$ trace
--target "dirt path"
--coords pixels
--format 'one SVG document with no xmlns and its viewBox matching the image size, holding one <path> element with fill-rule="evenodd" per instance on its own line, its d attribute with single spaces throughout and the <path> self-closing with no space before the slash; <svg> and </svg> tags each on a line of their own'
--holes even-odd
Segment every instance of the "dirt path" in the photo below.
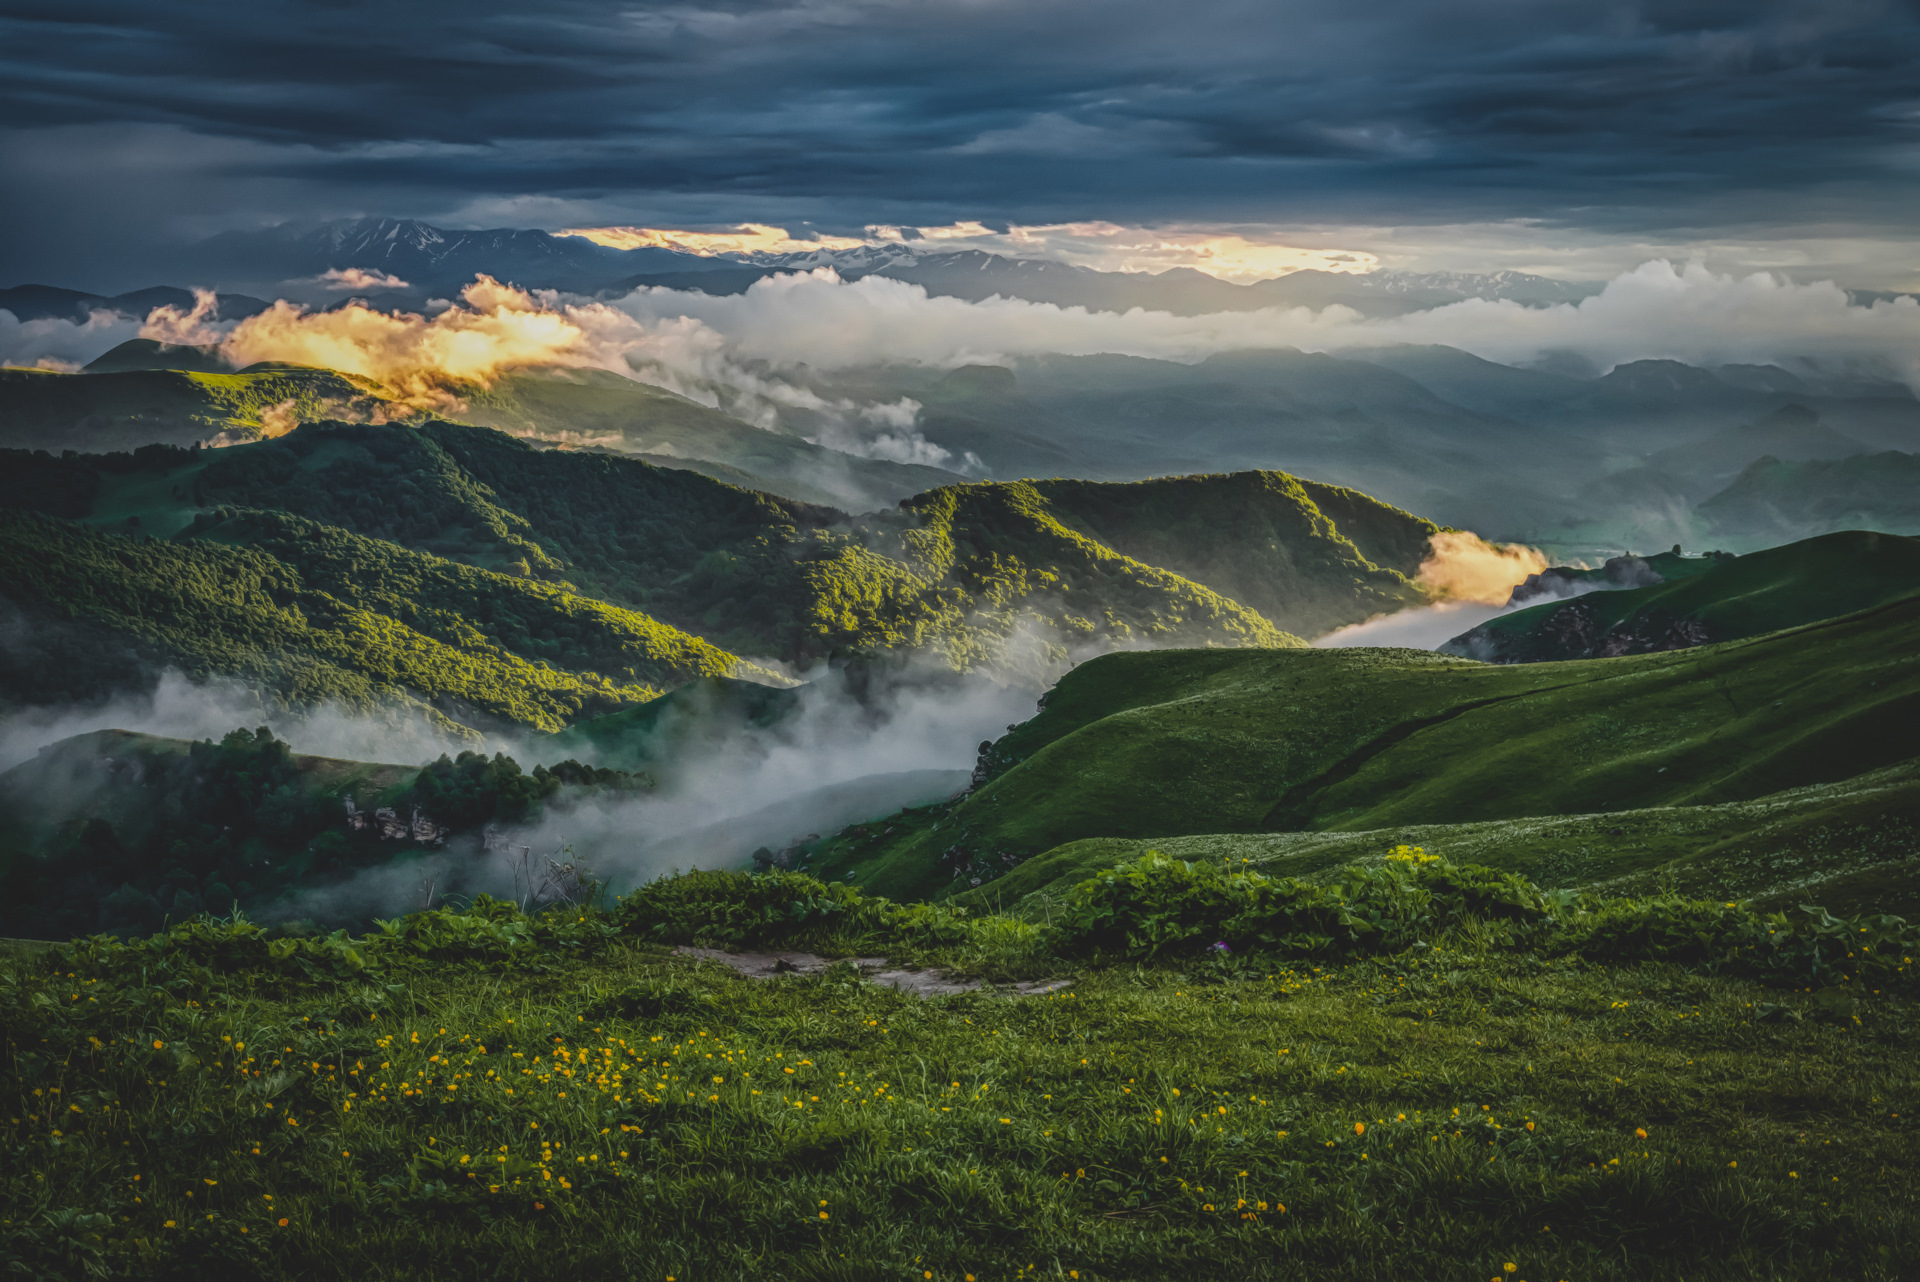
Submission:
<svg viewBox="0 0 1920 1282">
<path fill-rule="evenodd" d="M 943 996 L 993 987 L 1017 996 L 1038 996 L 1070 988 L 1072 980 L 1025 981 L 1004 986 L 989 986 L 983 981 L 951 978 L 938 971 L 891 968 L 886 958 L 872 957 L 829 959 L 805 952 L 728 952 L 710 948 L 678 947 L 675 953 L 700 960 L 718 962 L 749 978 L 768 979 L 787 974 L 816 974 L 838 961 L 846 961 L 857 967 L 864 979 L 923 997 Z"/>
</svg>

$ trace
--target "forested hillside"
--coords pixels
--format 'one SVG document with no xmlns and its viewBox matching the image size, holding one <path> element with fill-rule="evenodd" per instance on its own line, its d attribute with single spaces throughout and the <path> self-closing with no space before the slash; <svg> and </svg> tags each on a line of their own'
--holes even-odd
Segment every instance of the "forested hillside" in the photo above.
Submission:
<svg viewBox="0 0 1920 1282">
<path fill-rule="evenodd" d="M 407 879 L 402 869 L 453 841 L 461 857 L 425 871 L 442 896 L 466 888 L 458 873 L 482 871 L 486 827 L 535 821 L 548 806 L 564 808 L 599 797 L 627 798 L 651 790 L 651 777 L 559 760 L 524 771 L 511 756 L 468 751 L 421 766 L 350 761 L 298 754 L 263 727 L 198 743 L 108 729 L 64 740 L 0 775 L 0 805 L 10 822 L 0 834 L 0 935 L 47 939 L 109 931 L 140 935 L 201 913 L 327 916 L 331 922 L 362 920 Z M 337 891 L 354 874 L 379 867 L 388 881 L 356 899 Z M 300 891 L 328 893 L 298 902 Z"/>
<path fill-rule="evenodd" d="M 421 706 L 443 721 L 557 728 L 581 718 L 643 701 L 698 675 L 773 675 L 656 620 L 549 584 L 462 565 L 282 514 L 238 511 L 202 522 L 197 537 L 165 540 L 100 531 L 17 510 L 0 513 L 0 557 L 10 629 L 0 657 L 0 690 L 12 704 L 61 703 L 150 687 L 161 670 L 240 677 L 296 705 L 331 701 L 362 708 L 395 701 Z"/>
<path fill-rule="evenodd" d="M 233 442 L 282 432 L 301 421 L 337 415 L 350 403 L 367 396 L 366 386 L 331 370 L 265 366 L 236 373 L 173 369 L 139 369 L 83 374 L 31 369 L 0 369 L 0 448 L 97 453 L 134 450 L 149 444 L 188 446 L 205 441 Z"/>
<path fill-rule="evenodd" d="M 420 407 L 377 381 L 324 369 L 263 362 L 235 372 L 213 348 L 179 347 L 136 338 L 113 349 L 76 374 L 34 369 L 0 369 L 0 448 L 127 452 L 148 444 L 236 443 L 280 435 L 298 424 L 342 418 L 365 422 L 420 422 L 426 417 Z M 954 471 L 845 454 L 784 430 L 767 430 L 670 391 L 601 370 L 542 369 L 506 372 L 486 383 L 444 379 L 441 413 L 542 443 L 646 457 L 661 465 L 709 473 L 794 499 L 867 511 L 960 478 Z"/>
<path fill-rule="evenodd" d="M 9 650 L 6 698 L 29 703 L 127 684 L 156 665 L 259 679 L 293 700 L 401 693 L 459 719 L 496 718 L 549 729 L 616 708 L 700 675 L 756 675 L 740 656 L 765 656 L 805 667 L 839 651 L 926 653 L 948 668 L 1016 670 L 1035 682 L 1069 657 L 1134 643 L 1297 646 L 1298 637 L 1425 600 L 1411 578 L 1437 526 L 1358 495 L 1269 472 L 1127 484 L 981 483 L 936 489 L 891 512 L 859 518 L 611 455 L 540 449 L 487 429 L 432 421 L 418 427 L 318 422 L 273 440 L 216 451 L 149 449 L 132 456 L 74 457 L 10 453 L 0 485 L 9 551 L 0 593 L 31 624 Z M 70 648 L 79 661 L 50 666 L 52 648 Z"/>
</svg>

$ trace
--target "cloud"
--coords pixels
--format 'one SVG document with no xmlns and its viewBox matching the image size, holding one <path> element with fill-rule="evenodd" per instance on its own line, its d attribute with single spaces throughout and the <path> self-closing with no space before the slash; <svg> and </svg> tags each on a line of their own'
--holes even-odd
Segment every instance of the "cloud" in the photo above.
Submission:
<svg viewBox="0 0 1920 1282">
<path fill-rule="evenodd" d="M 214 346 L 222 341 L 225 332 L 214 321 L 218 307 L 216 295 L 212 290 L 197 288 L 193 290 L 195 301 L 193 308 L 183 311 L 171 304 L 153 308 L 140 328 L 138 337 L 173 346 Z"/>
<path fill-rule="evenodd" d="M 1416 581 L 1436 596 L 1451 601 L 1489 605 L 1506 605 L 1517 585 L 1548 567 L 1547 558 L 1536 549 L 1519 545 L 1492 545 L 1470 531 L 1441 531 L 1432 537 L 1430 554 L 1419 567 Z"/>
<path fill-rule="evenodd" d="M 554 233 L 561 236 L 576 236 L 613 249 L 660 248 L 704 256 L 723 254 L 732 255 L 777 254 L 854 248 L 870 242 L 866 238 L 817 235 L 795 238 L 782 228 L 748 222 L 721 232 L 709 232 L 633 227 L 572 228 Z"/>
<path fill-rule="evenodd" d="M 11 311 L 0 309 L 0 365 L 74 370 L 122 342 L 137 336 L 140 323 L 109 311 L 94 311 L 84 323 L 58 318 L 21 321 Z"/>
<path fill-rule="evenodd" d="M 1800 285 L 1765 273 L 1736 276 L 1655 260 L 1613 279 L 1597 296 L 1546 308 L 1477 299 L 1394 318 L 1368 319 L 1340 306 L 1178 316 L 1161 312 L 1098 312 L 996 297 L 978 303 L 928 295 L 919 287 L 872 275 L 848 284 L 826 269 L 766 278 L 737 296 L 642 288 L 616 304 L 646 327 L 678 326 L 709 348 L 745 360 L 831 369 L 892 360 L 950 367 L 1042 354 L 1120 354 L 1192 362 L 1222 351 L 1285 347 L 1334 352 L 1397 343 L 1450 345 L 1502 363 L 1527 364 L 1557 353 L 1575 353 L 1601 370 L 1640 359 L 1673 359 L 1701 365 L 1736 363 L 1824 364 L 1884 371 L 1920 387 L 1920 301 L 1906 297 L 1857 306 L 1831 281 Z"/>
<path fill-rule="evenodd" d="M 613 302 L 582 302 L 515 290 L 483 277 L 463 292 L 462 304 L 428 316 L 377 311 L 357 304 L 318 313 L 284 301 L 235 325 L 213 322 L 211 296 L 201 292 L 193 309 L 157 308 L 137 332 L 168 343 L 215 343 L 236 367 L 267 359 L 319 365 L 373 378 L 425 407 L 443 403 L 450 384 L 488 381 L 504 369 L 544 366 L 606 369 L 668 388 L 767 427 L 799 414 L 856 451 L 926 462 L 908 406 L 879 407 L 825 397 L 803 385 L 800 366 L 829 370 L 893 361 L 947 367 L 1045 354 L 1120 354 L 1192 362 L 1226 350 L 1288 348 L 1333 352 L 1397 343 L 1450 345 L 1510 365 L 1571 353 L 1601 371 L 1638 359 L 1673 359 L 1704 366 L 1753 363 L 1897 377 L 1920 389 L 1920 301 L 1903 297 L 1856 305 L 1832 282 L 1797 284 L 1766 272 L 1738 276 L 1655 260 L 1614 278 L 1594 297 L 1548 308 L 1476 299 L 1394 318 L 1368 319 L 1339 306 L 1179 316 L 1160 312 L 1098 312 L 996 297 L 980 302 L 930 296 L 921 287 L 873 275 L 848 283 L 828 269 L 771 276 L 732 296 L 646 287 Z M 12 321 L 0 311 L 0 358 L 12 364 L 92 359 L 135 328 L 97 313 L 87 324 Z"/>
<path fill-rule="evenodd" d="M 622 341 L 634 328 L 622 315 L 598 306 L 565 306 L 541 300 L 483 277 L 463 291 L 464 307 L 450 307 L 432 316 L 376 310 L 355 302 L 333 310 L 314 313 L 283 299 L 264 312 L 241 321 L 219 340 L 221 354 L 236 367 L 267 360 L 315 365 L 377 380 L 407 399 L 432 407 L 444 400 L 448 383 L 489 382 L 503 370 L 536 366 L 627 370 L 620 358 Z M 181 329 L 186 318 L 168 317 L 166 328 Z M 628 334 L 608 334 L 608 322 Z"/>
<path fill-rule="evenodd" d="M 345 291 L 364 291 L 377 289 L 398 290 L 411 288 L 408 282 L 387 272 L 352 267 L 344 269 L 329 269 L 317 278 L 317 283 L 330 290 Z"/>
<path fill-rule="evenodd" d="M 1302 0 L 1284 13 L 1250 0 L 1183 6 L 1111 0 L 1097 12 L 1060 0 L 929 5 L 883 0 L 785 0 L 689 5 L 425 0 L 368 20 L 355 5 L 312 4 L 265 12 L 232 0 L 170 8 L 91 0 L 78 22 L 21 9 L 0 18 L 0 164 L 20 193 L 0 222 L 0 278 L 82 270 L 123 246 L 107 232 L 244 226 L 374 211 L 465 220 L 486 211 L 536 211 L 549 227 L 810 227 L 850 237 L 867 225 L 1020 224 L 1411 226 L 1534 220 L 1575 240 L 1637 228 L 1676 238 L 1872 233 L 1911 243 L 1915 180 L 1908 103 L 1920 61 L 1920 22 L 1908 3 L 1787 0 L 1622 6 L 1501 0 L 1359 5 Z"/>
<path fill-rule="evenodd" d="M 417 710 L 394 708 L 368 714 L 325 703 L 310 709 L 288 709 L 279 700 L 239 681 L 221 678 L 197 682 L 176 671 L 163 672 L 151 690 L 91 706 L 29 707 L 15 709 L 0 719 L 0 771 L 31 758 L 41 748 L 72 736 L 103 729 L 117 729 L 184 739 L 219 738 L 233 729 L 267 725 L 301 753 L 400 764 L 424 763 L 441 754 L 479 746 L 478 739 L 455 737 L 436 728 Z"/>
<path fill-rule="evenodd" d="M 1448 601 L 1429 606 L 1402 611 L 1338 629 L 1311 641 L 1315 648 L 1394 647 L 1430 650 L 1494 617 L 1510 612 L 1505 607 L 1470 601 Z"/>
</svg>

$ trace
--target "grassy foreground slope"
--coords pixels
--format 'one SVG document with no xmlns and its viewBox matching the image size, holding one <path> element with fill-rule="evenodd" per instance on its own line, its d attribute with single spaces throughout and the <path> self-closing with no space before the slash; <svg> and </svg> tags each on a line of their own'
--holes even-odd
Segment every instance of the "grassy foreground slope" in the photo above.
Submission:
<svg viewBox="0 0 1920 1282">
<path fill-rule="evenodd" d="M 1920 1240 L 1911 968 L 1884 964 L 1871 979 L 1831 966 L 1829 987 L 1757 982 L 1704 958 L 1654 962 L 1612 940 L 1664 914 L 1766 934 L 1767 923 L 1714 905 L 1615 905 L 1531 927 L 1468 913 L 1404 950 L 1303 957 L 1283 950 L 1133 959 L 1076 951 L 1072 932 L 877 904 L 807 879 L 708 877 L 656 884 L 609 913 L 566 906 L 529 919 L 500 904 L 409 916 L 364 939 L 276 940 L 245 924 L 201 920 L 132 946 L 99 939 L 0 960 L 0 1088 L 12 1161 L 0 1165 L 0 1261 L 23 1276 L 437 1279 L 528 1276 L 956 1282 L 987 1279 L 1571 1279 L 1594 1281 L 1903 1278 Z M 981 991 L 928 1000 L 865 980 L 853 966 L 758 982 L 668 951 L 678 941 L 889 955 L 988 975 L 1068 978 L 1040 998 Z M 1810 934 L 1796 956 L 1842 957 L 1847 941 Z"/>
<path fill-rule="evenodd" d="M 1920 589 L 1920 539 L 1860 530 L 1832 533 L 1744 556 L 1711 562 L 1685 577 L 1641 588 L 1593 592 L 1569 601 L 1551 602 L 1492 619 L 1442 646 L 1442 651 L 1493 662 L 1516 663 L 1635 654 L 1757 635 L 1875 606 Z"/>
<path fill-rule="evenodd" d="M 993 744 L 983 756 L 991 780 L 957 804 L 903 820 L 889 836 L 850 831 L 825 847 L 816 866 L 835 875 L 848 870 L 883 893 L 925 894 L 951 884 L 958 869 L 994 869 L 1085 837 L 1141 838 L 1295 830 L 1365 830 L 1748 800 L 1793 787 L 1843 780 L 1920 754 L 1920 658 L 1910 645 L 1920 614 L 1920 594 L 1860 613 L 1758 638 L 1684 651 L 1601 660 L 1502 667 L 1405 650 L 1185 651 L 1109 655 L 1081 664 L 1050 692 L 1040 713 Z"/>
</svg>

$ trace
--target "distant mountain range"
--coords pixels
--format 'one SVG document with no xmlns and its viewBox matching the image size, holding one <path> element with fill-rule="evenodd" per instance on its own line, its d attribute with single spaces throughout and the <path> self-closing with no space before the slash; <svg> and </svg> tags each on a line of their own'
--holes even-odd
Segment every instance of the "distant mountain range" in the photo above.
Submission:
<svg viewBox="0 0 1920 1282">
<path fill-rule="evenodd" d="M 1920 404 L 1903 385 L 1799 374 L 1773 366 L 1692 367 L 1669 361 L 1632 362 L 1594 380 L 1502 366 L 1451 348 L 1407 346 L 1331 355 L 1286 349 L 1224 353 L 1193 365 L 1125 356 L 1043 357 L 950 370 L 904 365 L 792 374 L 821 400 L 859 404 L 918 402 L 915 431 L 953 458 L 974 456 L 992 479 L 1072 477 L 1112 482 L 1186 473 L 1274 470 L 1315 477 L 1492 537 L 1558 545 L 1567 555 L 1678 544 L 1744 551 L 1842 528 L 1914 532 L 1920 523 L 1899 479 L 1920 450 Z M 458 417 L 547 444 L 623 454 L 805 502 L 865 512 L 962 479 L 950 470 L 858 456 L 815 442 L 820 430 L 797 417 L 763 428 L 660 388 L 602 371 L 529 370 L 451 389 L 464 403 Z M 406 416 L 379 384 L 326 371 L 266 365 L 230 372 L 213 353 L 132 339 L 73 375 L 33 369 L 0 371 L 0 447 L 127 451 L 146 444 L 238 443 L 317 419 Z M 1807 467 L 1804 486 L 1776 471 Z"/>
<path fill-rule="evenodd" d="M 1377 272 L 1366 275 L 1306 270 L 1244 286 L 1183 267 L 1157 273 L 1105 272 L 1044 259 L 1008 257 L 975 249 L 943 250 L 915 244 L 888 244 L 782 254 L 750 253 L 707 256 L 651 247 L 617 250 L 580 237 L 523 229 L 447 230 L 414 220 L 368 218 L 222 233 L 192 248 L 175 268 L 194 280 L 321 304 L 357 295 L 383 303 L 416 306 L 430 297 L 450 297 L 479 273 L 528 287 L 607 297 L 647 285 L 735 294 L 768 275 L 830 267 L 849 280 L 875 274 L 923 286 L 931 294 L 977 300 L 996 295 L 1099 310 L 1143 308 L 1187 315 L 1275 307 L 1344 305 L 1370 316 L 1396 315 L 1472 298 L 1508 299 L 1532 306 L 1575 301 L 1599 291 L 1598 283 L 1559 281 L 1523 273 Z M 0 290 L 0 305 L 22 319 L 55 316 L 83 318 L 90 307 L 140 314 L 161 302 L 192 302 L 184 290 L 149 289 L 110 298 L 36 284 Z M 251 298 L 236 298 L 222 315 L 240 316 L 265 305 Z M 337 277 L 357 270 L 369 278 L 357 283 Z"/>
<path fill-rule="evenodd" d="M 55 319 L 84 324 L 92 313 L 102 311 L 139 319 L 148 316 L 156 307 L 169 306 L 189 311 L 197 302 L 191 290 L 163 285 L 110 296 L 44 285 L 28 284 L 0 289 L 0 310 L 10 311 L 20 322 Z M 219 293 L 214 319 L 239 320 L 266 310 L 269 302 L 243 294 Z"/>
<path fill-rule="evenodd" d="M 1806 468 L 1881 453 L 1920 454 L 1920 402 L 1905 385 L 1845 370 L 1741 364 L 1704 368 L 1666 359 L 1628 362 L 1599 377 L 1506 366 L 1445 346 L 1395 346 L 1324 354 L 1285 349 L 1220 353 L 1194 364 L 1113 355 L 1036 357 L 953 370 L 909 364 L 782 374 L 829 403 L 919 405 L 913 429 L 953 465 L 998 479 L 1069 477 L 1113 481 L 1186 473 L 1268 469 L 1315 477 L 1499 538 L 1598 550 L 1713 542 L 1736 551 L 1867 522 L 1840 492 L 1802 513 L 1775 483 L 1765 496 L 1704 508 L 1762 460 Z M 360 296 L 375 306 L 417 308 L 487 273 L 522 285 L 605 298 L 645 285 L 737 293 L 772 273 L 830 267 L 849 278 L 878 274 L 966 300 L 1000 295 L 1098 309 L 1145 307 L 1188 312 L 1337 303 L 1379 316 L 1479 297 L 1543 306 L 1582 298 L 1595 287 L 1515 273 L 1302 272 L 1243 286 L 1182 268 L 1156 274 L 1103 272 L 1056 262 L 916 245 L 871 245 L 803 253 L 704 256 L 656 248 L 614 250 L 580 237 L 519 230 L 456 232 L 409 220 L 371 219 L 223 234 L 201 245 L 194 279 L 220 283 L 219 310 L 227 319 L 260 311 L 264 294 L 330 307 Z M 531 371 L 460 391 L 466 420 L 558 444 L 616 451 L 795 499 L 864 511 L 960 479 L 954 471 L 853 456 L 806 408 L 778 406 L 772 430 L 614 374 Z M 87 382 L 10 372 L 0 386 L 0 444 L 26 448 L 129 449 L 144 443 L 247 440 L 291 420 L 357 416 L 320 402 L 379 401 L 383 388 L 273 370 L 243 387 L 213 355 L 134 342 L 94 361 Z M 0 291 L 0 306 L 26 319 L 190 305 L 189 291 L 164 286 L 111 297 L 30 284 Z M 1896 493 L 1880 486 L 1867 513 L 1905 511 Z"/>
</svg>

